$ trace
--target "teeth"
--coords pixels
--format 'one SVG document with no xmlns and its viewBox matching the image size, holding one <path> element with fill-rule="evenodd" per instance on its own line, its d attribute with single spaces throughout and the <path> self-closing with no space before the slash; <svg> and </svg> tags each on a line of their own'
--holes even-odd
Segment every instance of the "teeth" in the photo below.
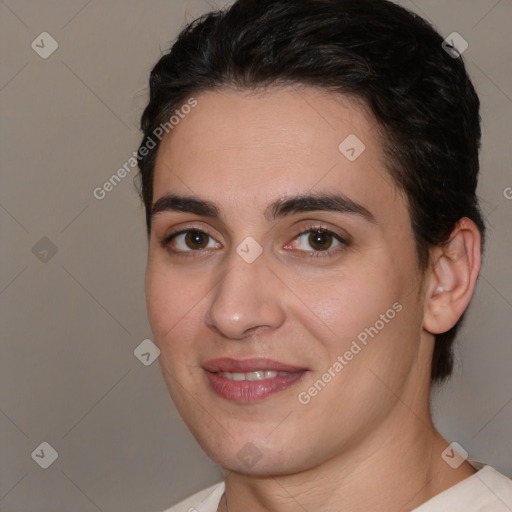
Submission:
<svg viewBox="0 0 512 512">
<path fill-rule="evenodd" d="M 219 371 L 218 375 L 227 379 L 235 381 L 252 381 L 268 379 L 274 378 L 278 376 L 286 376 L 290 374 L 287 372 L 283 372 L 271 371 L 260 370 L 256 371 L 244 373 L 220 372 Z"/>
<path fill-rule="evenodd" d="M 266 378 L 272 378 L 269 376 L 265 377 L 265 371 L 257 371 L 253 372 L 250 372 L 246 374 L 241 374 L 245 376 L 246 380 L 251 380 L 249 381 L 258 380 L 262 380 Z"/>
</svg>

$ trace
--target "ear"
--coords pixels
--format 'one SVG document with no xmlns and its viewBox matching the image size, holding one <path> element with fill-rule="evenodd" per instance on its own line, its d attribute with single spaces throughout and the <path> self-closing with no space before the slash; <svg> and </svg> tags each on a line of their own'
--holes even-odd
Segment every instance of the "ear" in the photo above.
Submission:
<svg viewBox="0 0 512 512">
<path fill-rule="evenodd" d="M 459 220 L 451 235 L 449 240 L 445 245 L 437 247 L 431 251 L 432 267 L 427 279 L 423 328 L 433 334 L 444 333 L 454 326 L 469 304 L 475 288 L 481 264 L 481 235 L 474 222 L 465 217 Z"/>
</svg>

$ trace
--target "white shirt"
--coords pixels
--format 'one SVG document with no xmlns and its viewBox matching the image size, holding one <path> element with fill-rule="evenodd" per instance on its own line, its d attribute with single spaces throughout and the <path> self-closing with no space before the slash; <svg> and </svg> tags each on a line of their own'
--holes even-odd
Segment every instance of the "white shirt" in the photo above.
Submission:
<svg viewBox="0 0 512 512">
<path fill-rule="evenodd" d="M 413 510 L 413 512 L 512 512 L 512 481 L 491 467 L 486 465 L 475 474 L 437 495 Z M 223 481 L 192 496 L 164 512 L 216 512 L 225 489 Z"/>
</svg>

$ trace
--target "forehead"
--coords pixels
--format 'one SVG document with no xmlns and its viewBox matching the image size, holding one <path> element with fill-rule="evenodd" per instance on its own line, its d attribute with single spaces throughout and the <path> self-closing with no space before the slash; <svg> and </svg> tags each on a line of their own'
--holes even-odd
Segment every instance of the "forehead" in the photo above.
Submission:
<svg viewBox="0 0 512 512">
<path fill-rule="evenodd" d="M 232 208 L 234 214 L 237 205 L 250 205 L 261 210 L 273 199 L 299 193 L 340 191 L 361 203 L 385 211 L 388 206 L 396 202 L 397 191 L 383 163 L 384 155 L 380 134 L 373 116 L 356 100 L 311 88 L 285 88 L 266 91 L 262 94 L 228 90 L 209 91 L 195 97 L 197 104 L 164 138 L 160 146 L 155 168 L 153 202 L 163 195 L 171 192 L 198 196 Z"/>
</svg>

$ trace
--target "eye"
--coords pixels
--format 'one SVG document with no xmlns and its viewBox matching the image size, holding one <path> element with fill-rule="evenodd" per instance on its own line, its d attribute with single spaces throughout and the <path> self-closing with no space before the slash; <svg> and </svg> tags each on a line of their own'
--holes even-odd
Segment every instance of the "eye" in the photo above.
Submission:
<svg viewBox="0 0 512 512">
<path fill-rule="evenodd" d="M 295 237 L 294 241 L 298 241 L 295 248 L 301 251 L 312 253 L 310 256 L 324 256 L 323 254 L 314 254 L 317 253 L 326 253 L 325 256 L 330 256 L 333 252 L 337 252 L 338 249 L 348 245 L 348 242 L 342 237 L 336 233 L 321 227 L 315 227 L 300 233 Z M 308 246 L 313 249 L 314 250 L 308 250 Z"/>
<path fill-rule="evenodd" d="M 201 230 L 186 230 L 174 233 L 165 238 L 162 242 L 162 246 L 169 249 L 172 252 L 178 253 L 183 252 L 195 252 L 204 249 L 218 248 L 220 244 L 214 242 L 211 236 Z"/>
<path fill-rule="evenodd" d="M 308 256 L 315 257 L 328 257 L 349 245 L 348 241 L 338 234 L 320 226 L 311 228 L 296 235 L 292 243 L 287 245 L 285 249 L 290 248 L 302 252 L 309 253 Z M 195 229 L 189 229 L 168 235 L 161 243 L 161 246 L 176 255 L 193 256 L 193 253 L 199 253 L 205 249 L 216 249 L 222 247 L 219 243 L 215 242 L 213 238 L 203 231 Z M 312 250 L 308 249 L 309 246 Z"/>
</svg>

